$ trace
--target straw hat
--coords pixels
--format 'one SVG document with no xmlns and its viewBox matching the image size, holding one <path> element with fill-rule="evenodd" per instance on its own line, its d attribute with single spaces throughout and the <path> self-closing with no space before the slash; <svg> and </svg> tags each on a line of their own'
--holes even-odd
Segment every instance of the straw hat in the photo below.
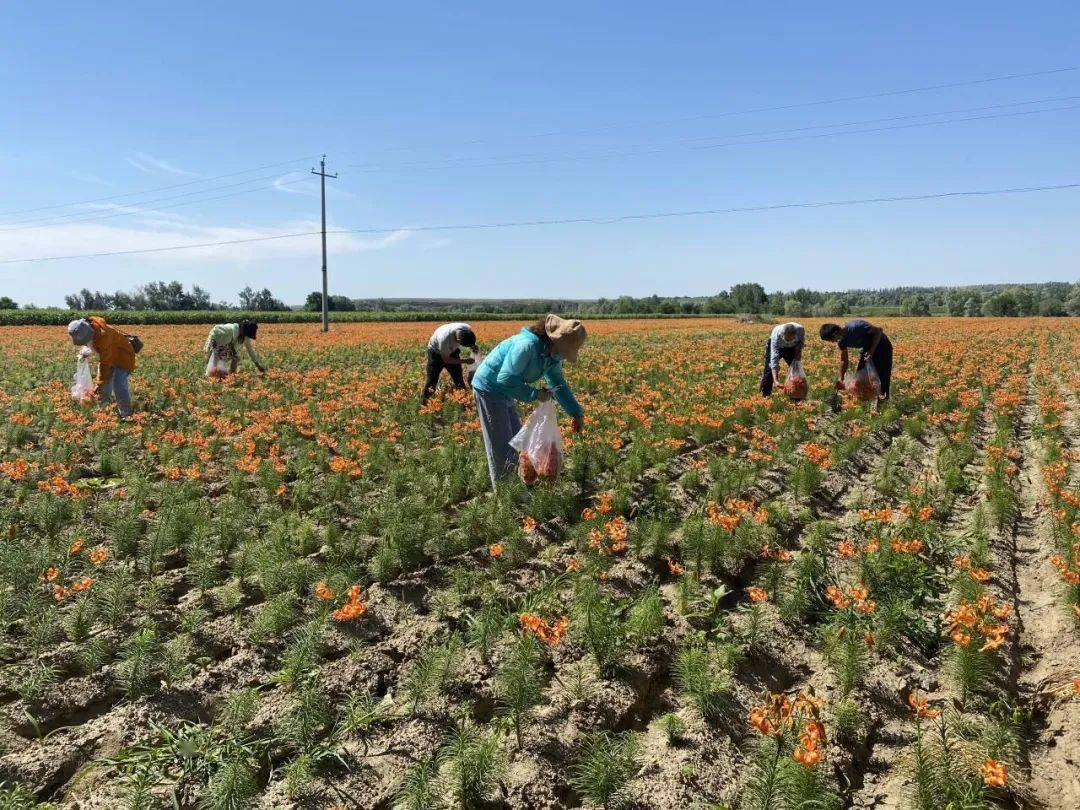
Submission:
<svg viewBox="0 0 1080 810">
<path fill-rule="evenodd" d="M 553 351 L 568 362 L 575 362 L 581 347 L 586 341 L 587 335 L 584 325 L 578 319 L 565 319 L 550 313 L 545 320 L 545 331 L 552 344 Z"/>
</svg>

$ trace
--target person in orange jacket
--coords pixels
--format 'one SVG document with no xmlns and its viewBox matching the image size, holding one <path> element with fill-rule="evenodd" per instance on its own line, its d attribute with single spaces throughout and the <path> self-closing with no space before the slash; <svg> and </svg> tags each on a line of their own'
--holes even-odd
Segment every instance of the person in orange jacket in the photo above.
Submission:
<svg viewBox="0 0 1080 810">
<path fill-rule="evenodd" d="M 96 395 L 103 404 L 115 398 L 117 413 L 122 418 L 128 418 L 132 412 L 129 384 L 129 375 L 134 371 L 136 354 L 131 338 L 110 325 L 102 317 L 93 316 L 73 321 L 68 325 L 68 332 L 74 346 L 89 346 L 99 357 L 99 371 L 96 383 Z"/>
</svg>

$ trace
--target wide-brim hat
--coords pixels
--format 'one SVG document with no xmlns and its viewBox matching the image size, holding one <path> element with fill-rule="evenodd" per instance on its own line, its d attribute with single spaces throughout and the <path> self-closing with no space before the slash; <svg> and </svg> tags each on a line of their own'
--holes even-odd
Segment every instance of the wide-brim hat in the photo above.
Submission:
<svg viewBox="0 0 1080 810">
<path fill-rule="evenodd" d="M 550 313 L 545 320 L 545 333 L 551 341 L 554 352 L 564 359 L 570 362 L 576 361 L 580 349 L 587 339 L 587 334 L 584 326 L 580 320 L 574 319 L 565 319 Z"/>
</svg>

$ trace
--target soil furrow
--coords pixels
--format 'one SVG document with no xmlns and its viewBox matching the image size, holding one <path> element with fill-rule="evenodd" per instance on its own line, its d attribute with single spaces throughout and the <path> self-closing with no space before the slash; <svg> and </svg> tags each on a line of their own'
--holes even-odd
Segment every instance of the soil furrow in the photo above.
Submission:
<svg viewBox="0 0 1080 810">
<path fill-rule="evenodd" d="M 1030 403 L 1024 410 L 1025 438 L 1023 454 L 1020 531 L 1017 536 L 1017 606 L 1021 638 L 1021 666 L 1017 682 L 1021 699 L 1032 717 L 1033 733 L 1028 752 L 1030 767 L 1030 787 L 1034 801 L 1044 808 L 1078 808 L 1080 804 L 1080 703 L 1070 692 L 1071 679 L 1080 676 L 1080 652 L 1075 619 L 1069 615 L 1060 595 L 1060 578 L 1048 562 L 1055 549 L 1051 521 L 1046 507 L 1048 495 L 1041 468 L 1043 449 L 1031 432 L 1031 426 L 1038 415 L 1035 406 Z M 1067 423 L 1075 425 L 1076 409 L 1069 406 Z M 1066 403 L 1074 407 L 1076 398 L 1066 397 Z"/>
</svg>

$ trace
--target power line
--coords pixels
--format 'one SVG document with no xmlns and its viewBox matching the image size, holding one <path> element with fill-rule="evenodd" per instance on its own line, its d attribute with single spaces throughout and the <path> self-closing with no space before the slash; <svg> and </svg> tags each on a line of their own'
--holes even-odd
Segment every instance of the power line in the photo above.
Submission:
<svg viewBox="0 0 1080 810">
<path fill-rule="evenodd" d="M 249 173 L 293 164 L 298 162 L 311 160 L 313 156 L 306 156 L 290 160 L 268 164 L 248 169 L 154 188 L 136 192 L 130 192 L 95 198 L 68 203 L 58 204 L 0 212 L 0 216 L 4 216 L 65 208 L 99 202 L 103 202 L 178 188 L 225 179 Z"/>
<path fill-rule="evenodd" d="M 77 212 L 42 220 L 26 220 L 32 224 L 0 228 L 0 233 L 13 231 L 32 230 L 51 227 L 57 224 L 67 224 L 90 223 L 126 216 L 135 216 L 140 214 L 161 211 L 183 206 L 208 202 L 277 187 L 293 185 L 307 180 L 307 177 L 286 181 L 280 181 L 281 177 L 285 177 L 299 170 L 294 170 L 283 175 L 273 174 L 240 182 L 146 201 L 130 203 L 123 207 L 138 207 L 139 210 L 103 214 L 94 212 Z M 272 184 L 216 196 L 206 197 L 154 208 L 143 207 L 153 203 L 204 194 L 224 189 L 236 187 L 275 178 Z"/>
<path fill-rule="evenodd" d="M 1080 66 L 1068 66 L 1058 68 L 994 76 L 971 80 L 836 97 L 779 105 L 750 108 L 676 118 L 643 120 L 606 125 L 590 128 L 555 130 L 545 132 L 507 136 L 500 139 L 532 139 L 552 137 L 563 135 L 579 135 L 649 125 L 661 125 L 768 112 L 773 112 L 858 101 L 871 100 L 940 90 L 974 86 L 1005 81 L 1046 76 L 1078 71 Z M 473 145 L 495 142 L 493 138 L 460 141 L 459 145 Z M 390 152 L 420 149 L 424 146 L 399 146 L 384 150 Z"/>
<path fill-rule="evenodd" d="M 398 170 L 432 170 L 462 168 L 484 168 L 508 166 L 545 164 L 554 162 L 607 159 L 657 154 L 677 149 L 702 150 L 819 139 L 845 135 L 864 134 L 977 121 L 1020 117 L 1076 109 L 1079 105 L 1061 106 L 909 123 L 859 129 L 843 129 L 833 132 L 805 134 L 782 137 L 712 143 L 700 143 L 702 137 L 675 142 L 670 145 L 648 148 L 644 146 L 612 151 L 549 156 L 539 155 L 522 155 L 499 158 L 459 158 L 460 162 L 401 164 L 397 166 L 350 165 L 363 172 L 392 172 Z M 934 113 L 923 113 L 833 124 L 826 124 L 772 131 L 778 134 L 800 132 L 804 133 L 808 130 L 847 127 L 883 121 L 899 121 L 960 112 L 999 109 L 1028 105 L 1080 99 L 1079 95 L 1052 98 Z M 744 138 L 753 135 L 770 133 L 766 131 L 713 137 Z M 485 160 L 490 162 L 467 162 Z"/>
<path fill-rule="evenodd" d="M 1041 113 L 1077 109 L 1080 105 L 1063 106 L 982 116 L 975 116 L 855 130 L 850 129 L 833 132 L 720 143 L 701 143 L 706 137 L 678 140 L 675 146 L 646 149 L 645 145 L 628 151 L 608 153 L 558 156 L 525 161 L 501 160 L 484 164 L 468 164 L 465 168 L 479 168 L 557 162 L 563 160 L 582 160 L 640 156 L 660 153 L 676 147 L 699 150 L 815 139 L 840 135 L 864 134 L 919 127 L 1032 115 Z M 24 220 L 30 224 L 0 227 L 0 233 L 45 228 L 53 224 L 92 223 L 123 217 L 163 211 L 178 207 L 229 198 L 272 188 L 294 185 L 303 182 L 305 178 L 283 181 L 275 174 L 224 185 L 128 204 L 141 210 L 108 213 L 76 212 L 40 220 Z M 1080 99 L 1080 96 L 1063 96 L 994 105 L 827 124 L 821 124 L 789 129 L 740 133 L 722 137 L 732 139 L 773 133 L 777 134 L 855 126 L 867 123 L 896 121 L 998 109 Z M 214 191 L 241 186 L 275 177 L 273 184 L 231 193 L 206 197 L 200 196 Z M 149 204 L 193 196 L 200 198 L 175 204 L 146 208 Z M 405 164 L 401 168 L 452 168 L 456 166 Z M 392 170 L 397 167 L 353 167 L 368 171 Z M 285 177 L 297 171 L 286 172 Z"/>
<path fill-rule="evenodd" d="M 1080 66 L 1067 66 L 1059 68 L 1000 75 L 971 80 L 828 98 L 788 104 L 733 110 L 687 117 L 622 123 L 590 128 L 551 131 L 503 137 L 514 139 L 546 138 L 561 135 L 584 134 L 649 124 L 663 124 L 795 109 L 883 98 L 1013 80 L 1054 75 L 1080 70 Z M 284 166 L 313 159 L 318 156 L 309 155 L 290 160 L 273 163 L 234 172 L 136 191 L 49 205 L 2 211 L 0 217 L 66 208 L 93 203 L 104 202 L 211 182 L 257 171 Z M 464 145 L 491 143 L 496 139 L 474 139 L 458 142 Z M 424 147 L 418 146 L 401 146 L 384 151 L 416 150 Z"/>
<path fill-rule="evenodd" d="M 972 190 L 840 200 L 787 203 L 754 206 L 625 214 L 607 217 L 594 216 L 556 219 L 542 219 L 460 224 L 417 226 L 401 226 L 393 228 L 342 229 L 326 231 L 331 235 L 357 234 L 370 235 L 383 235 L 402 232 L 468 231 L 580 224 L 613 224 L 634 221 L 799 209 L 806 209 L 934 200 L 939 199 L 1009 195 L 1079 189 L 1080 182 L 1059 184 L 982 190 Z M 161 247 L 71 255 L 51 256 L 0 260 L 0 264 L 29 263 L 143 254 L 262 242 L 318 235 L 323 231 L 317 230 L 231 240 Z"/>
</svg>

